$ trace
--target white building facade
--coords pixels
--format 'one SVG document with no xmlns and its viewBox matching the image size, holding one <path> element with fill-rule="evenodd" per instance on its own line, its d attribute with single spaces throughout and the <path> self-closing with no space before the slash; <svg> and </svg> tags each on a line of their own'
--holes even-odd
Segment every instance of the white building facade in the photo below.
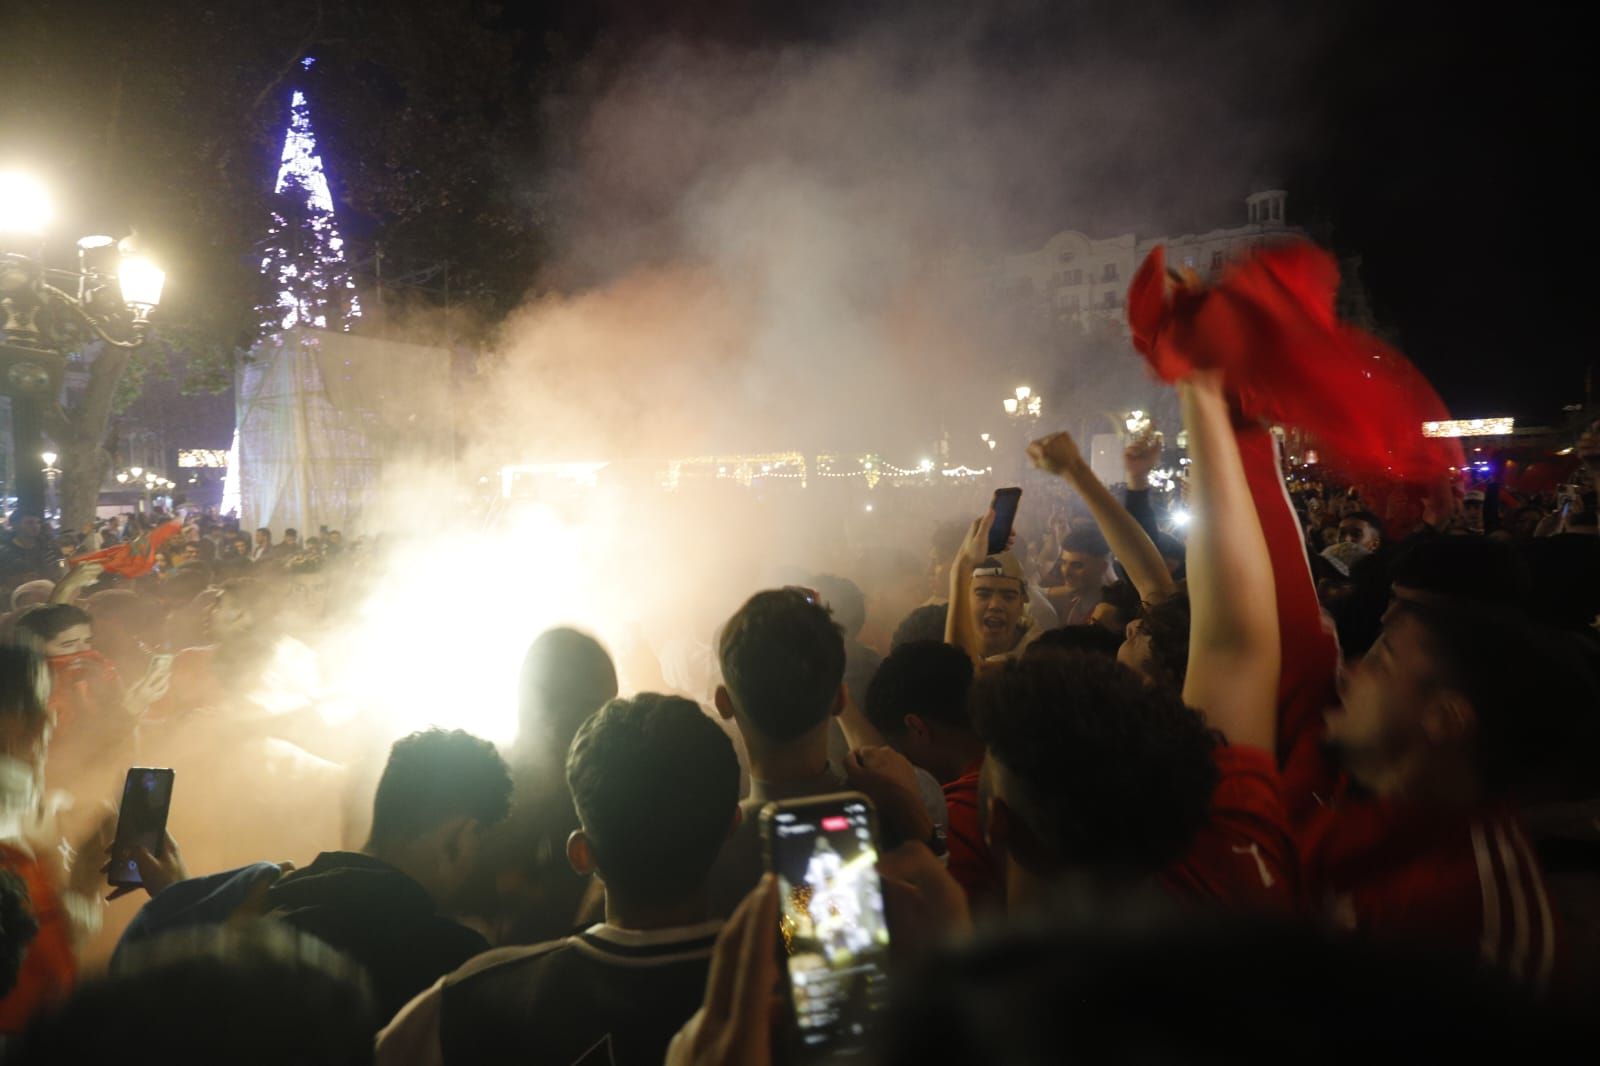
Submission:
<svg viewBox="0 0 1600 1066">
<path fill-rule="evenodd" d="M 1039 297 L 1050 302 L 1059 319 L 1087 323 L 1091 314 L 1123 319 L 1127 289 L 1136 269 L 1153 247 L 1165 245 L 1169 267 L 1193 269 L 1204 279 L 1216 275 L 1228 261 L 1272 239 L 1301 232 L 1288 224 L 1286 214 L 1287 193 L 1282 190 L 1263 190 L 1246 197 L 1246 224 L 1173 237 L 1142 237 L 1132 233 L 1097 239 L 1072 229 L 1056 233 L 1038 251 L 1004 256 L 996 266 L 990 281 L 1005 288 L 1028 283 Z"/>
</svg>

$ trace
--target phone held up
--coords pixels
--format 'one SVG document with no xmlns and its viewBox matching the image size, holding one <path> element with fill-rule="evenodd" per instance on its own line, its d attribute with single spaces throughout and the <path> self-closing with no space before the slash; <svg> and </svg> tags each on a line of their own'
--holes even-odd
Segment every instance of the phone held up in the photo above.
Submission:
<svg viewBox="0 0 1600 1066">
<path fill-rule="evenodd" d="M 127 772 L 113 845 L 113 859 L 107 878 L 110 885 L 117 887 L 142 885 L 142 879 L 137 864 L 128 854 L 133 848 L 142 847 L 154 855 L 162 854 L 174 780 L 174 771 L 166 768 L 132 767 Z"/>
<path fill-rule="evenodd" d="M 780 897 L 778 934 L 785 964 L 795 1053 L 803 1061 L 831 1060 L 865 1051 L 877 1016 L 887 1003 L 889 934 L 877 865 L 877 834 L 873 806 L 863 793 L 846 792 L 770 803 L 762 810 L 761 825 L 768 868 L 776 874 Z"/>
<path fill-rule="evenodd" d="M 996 489 L 991 505 L 995 517 L 989 533 L 987 552 L 988 556 L 995 556 L 1006 550 L 1010 540 L 1022 490 L 1018 487 Z"/>
</svg>

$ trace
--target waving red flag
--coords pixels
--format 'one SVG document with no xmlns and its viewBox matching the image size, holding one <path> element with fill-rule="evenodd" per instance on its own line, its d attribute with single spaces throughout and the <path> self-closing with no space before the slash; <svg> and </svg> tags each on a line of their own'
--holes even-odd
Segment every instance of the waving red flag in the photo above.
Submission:
<svg viewBox="0 0 1600 1066">
<path fill-rule="evenodd" d="M 93 553 L 73 557 L 70 561 L 74 567 L 92 562 L 101 564 L 106 571 L 130 578 L 138 577 L 150 573 L 156 562 L 156 552 L 164 543 L 180 533 L 184 527 L 181 520 L 173 519 L 130 542 L 113 546 Z"/>
<path fill-rule="evenodd" d="M 1333 307 L 1340 276 L 1332 256 L 1307 241 L 1293 240 L 1269 246 L 1231 265 L 1211 287 L 1171 283 L 1161 246 L 1149 253 L 1130 286 L 1128 305 L 1134 344 L 1164 381 L 1176 381 L 1193 368 L 1223 369 L 1226 389 L 1245 416 L 1301 429 L 1314 436 L 1325 458 L 1351 477 L 1429 483 L 1463 465 L 1461 444 L 1454 440 L 1423 437 L 1421 423 L 1450 417 L 1436 391 L 1404 356 L 1374 336 L 1338 321 Z"/>
</svg>

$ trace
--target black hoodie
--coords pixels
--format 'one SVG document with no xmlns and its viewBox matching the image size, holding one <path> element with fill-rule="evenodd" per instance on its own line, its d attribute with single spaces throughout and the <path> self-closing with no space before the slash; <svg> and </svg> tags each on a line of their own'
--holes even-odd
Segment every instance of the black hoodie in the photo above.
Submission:
<svg viewBox="0 0 1600 1066">
<path fill-rule="evenodd" d="M 385 1023 L 411 999 L 439 978 L 490 947 L 481 935 L 438 913 L 434 903 L 422 886 L 396 868 L 369 856 L 347 852 L 321 853 L 312 864 L 281 879 L 266 895 L 266 912 L 344 952 L 367 969 L 377 997 L 381 1019 Z"/>
</svg>

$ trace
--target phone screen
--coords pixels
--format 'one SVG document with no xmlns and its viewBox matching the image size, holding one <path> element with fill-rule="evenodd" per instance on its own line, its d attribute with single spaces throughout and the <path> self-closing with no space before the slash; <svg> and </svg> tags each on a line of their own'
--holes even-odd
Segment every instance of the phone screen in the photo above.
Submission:
<svg viewBox="0 0 1600 1066">
<path fill-rule="evenodd" d="M 778 877 L 780 897 L 779 924 L 800 1051 L 809 1060 L 864 1050 L 874 1015 L 886 1005 L 889 933 L 884 911 L 872 810 L 865 796 L 854 793 L 773 804 L 764 812 L 769 864 Z"/>
<path fill-rule="evenodd" d="M 136 863 L 123 855 L 126 850 L 141 846 L 156 856 L 162 852 L 175 772 L 164 768 L 132 767 L 126 777 L 113 848 L 114 857 L 108 876 L 108 883 L 117 886 L 142 884 L 142 879 Z"/>
<path fill-rule="evenodd" d="M 991 507 L 996 515 L 989 534 L 987 554 L 993 556 L 1005 551 L 1012 531 L 1022 491 L 1019 487 L 996 489 Z"/>
</svg>

